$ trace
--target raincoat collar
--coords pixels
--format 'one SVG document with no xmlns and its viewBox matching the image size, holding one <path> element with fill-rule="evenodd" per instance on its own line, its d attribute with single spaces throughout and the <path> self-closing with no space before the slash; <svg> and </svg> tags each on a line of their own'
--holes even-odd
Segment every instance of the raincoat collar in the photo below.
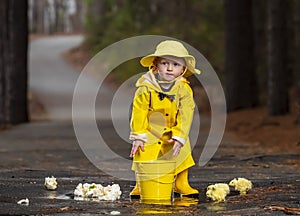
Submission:
<svg viewBox="0 0 300 216">
<path fill-rule="evenodd" d="M 138 79 L 136 83 L 136 87 L 146 86 L 156 91 L 161 92 L 162 92 L 162 90 L 156 79 L 154 74 L 152 70 L 147 71 L 142 77 Z M 173 87 L 180 83 L 180 82 L 184 82 L 188 83 L 189 82 L 185 78 L 181 76 L 181 77 L 174 81 L 175 83 Z"/>
</svg>

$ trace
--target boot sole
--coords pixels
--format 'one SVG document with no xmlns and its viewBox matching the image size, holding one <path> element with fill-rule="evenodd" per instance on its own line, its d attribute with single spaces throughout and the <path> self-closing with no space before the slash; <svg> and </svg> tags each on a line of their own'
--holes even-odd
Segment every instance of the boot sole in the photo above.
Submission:
<svg viewBox="0 0 300 216">
<path fill-rule="evenodd" d="M 174 196 L 178 197 L 182 197 L 195 198 L 199 198 L 199 193 L 191 194 L 181 194 L 177 192 L 174 192 Z"/>
<path fill-rule="evenodd" d="M 140 199 L 140 195 L 130 195 L 130 198 L 133 199 Z"/>
</svg>

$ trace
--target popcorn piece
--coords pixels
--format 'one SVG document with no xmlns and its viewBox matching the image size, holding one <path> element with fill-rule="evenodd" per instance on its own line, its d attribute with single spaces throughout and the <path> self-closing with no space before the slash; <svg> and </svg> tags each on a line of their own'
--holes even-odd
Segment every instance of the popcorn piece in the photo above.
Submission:
<svg viewBox="0 0 300 216">
<path fill-rule="evenodd" d="M 249 180 L 245 178 L 234 178 L 234 179 L 230 181 L 229 186 L 234 186 L 236 191 L 237 189 L 240 193 L 241 194 L 246 194 L 247 192 L 248 191 L 252 189 L 252 182 Z"/>
<path fill-rule="evenodd" d="M 29 204 L 29 200 L 27 197 L 26 199 L 22 199 L 17 202 L 17 204 L 21 205 L 25 205 L 28 206 Z"/>
<path fill-rule="evenodd" d="M 78 199 L 78 197 L 87 198 L 96 198 L 99 200 L 109 200 L 114 201 L 121 198 L 120 197 L 120 196 L 122 193 L 118 184 L 109 185 L 106 187 L 104 187 L 100 184 L 91 183 L 93 184 L 84 183 L 86 184 L 79 183 L 74 191 L 74 197 L 76 199 Z"/>
<path fill-rule="evenodd" d="M 210 185 L 207 187 L 206 196 L 214 201 L 220 202 L 225 201 L 225 197 L 229 194 L 230 190 L 228 185 L 223 183 L 216 183 L 218 184 Z"/>
<path fill-rule="evenodd" d="M 84 196 L 83 187 L 82 183 L 79 183 L 75 189 L 74 192 L 74 196 L 83 197 Z"/>
<path fill-rule="evenodd" d="M 217 183 L 213 185 L 209 185 L 207 188 L 207 190 L 211 190 L 213 187 L 218 188 L 225 190 L 225 191 L 228 195 L 230 193 L 230 189 L 228 184 L 224 183 Z"/>
<path fill-rule="evenodd" d="M 120 188 L 118 184 L 113 184 L 112 186 L 108 185 L 108 186 L 104 188 L 104 192 L 106 199 L 106 200 L 110 200 L 114 201 L 115 200 L 120 199 L 121 192 Z"/>
<path fill-rule="evenodd" d="M 53 176 L 51 177 L 46 177 L 45 180 L 45 184 L 44 182 L 45 187 L 49 190 L 55 190 L 57 187 L 57 182 L 55 177 Z"/>
</svg>

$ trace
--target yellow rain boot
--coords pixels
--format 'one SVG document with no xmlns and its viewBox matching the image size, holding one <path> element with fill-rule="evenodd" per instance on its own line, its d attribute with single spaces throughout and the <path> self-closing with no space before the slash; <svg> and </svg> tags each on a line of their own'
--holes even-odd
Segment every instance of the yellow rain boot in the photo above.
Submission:
<svg viewBox="0 0 300 216">
<path fill-rule="evenodd" d="M 174 192 L 177 193 L 182 194 L 180 195 L 185 196 L 198 197 L 199 195 L 199 191 L 193 188 L 189 185 L 188 178 L 188 169 L 187 169 L 185 170 L 184 170 L 178 174 L 175 181 L 175 185 Z"/>
<path fill-rule="evenodd" d="M 130 197 L 134 199 L 135 198 L 139 198 L 140 197 L 140 193 L 138 184 L 137 182 L 134 188 L 130 193 Z"/>
</svg>

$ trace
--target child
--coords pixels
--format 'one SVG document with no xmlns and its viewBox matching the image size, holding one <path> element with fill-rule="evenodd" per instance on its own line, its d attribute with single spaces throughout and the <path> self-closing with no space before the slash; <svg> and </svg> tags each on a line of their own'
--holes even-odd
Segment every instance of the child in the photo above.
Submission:
<svg viewBox="0 0 300 216">
<path fill-rule="evenodd" d="M 175 172 L 176 176 L 174 192 L 187 196 L 192 195 L 199 195 L 198 191 L 190 186 L 188 180 L 188 168 L 195 164 L 191 154 L 191 149 L 188 136 L 193 117 L 195 104 L 193 98 L 193 93 L 186 78 L 193 74 L 200 74 L 199 70 L 195 69 L 195 59 L 180 42 L 170 40 L 166 40 L 157 45 L 155 53 L 142 58 L 140 62 L 144 67 L 149 67 L 149 71 L 142 76 L 136 83 L 137 88 L 133 102 L 131 121 L 130 123 L 131 129 L 130 138 L 133 142 L 132 149 L 130 155 L 134 161 L 144 161 L 155 160 L 167 155 L 171 155 L 176 162 L 176 168 Z M 131 191 L 130 196 L 140 196 L 138 185 Z M 133 164 L 133 170 L 135 169 Z"/>
</svg>

